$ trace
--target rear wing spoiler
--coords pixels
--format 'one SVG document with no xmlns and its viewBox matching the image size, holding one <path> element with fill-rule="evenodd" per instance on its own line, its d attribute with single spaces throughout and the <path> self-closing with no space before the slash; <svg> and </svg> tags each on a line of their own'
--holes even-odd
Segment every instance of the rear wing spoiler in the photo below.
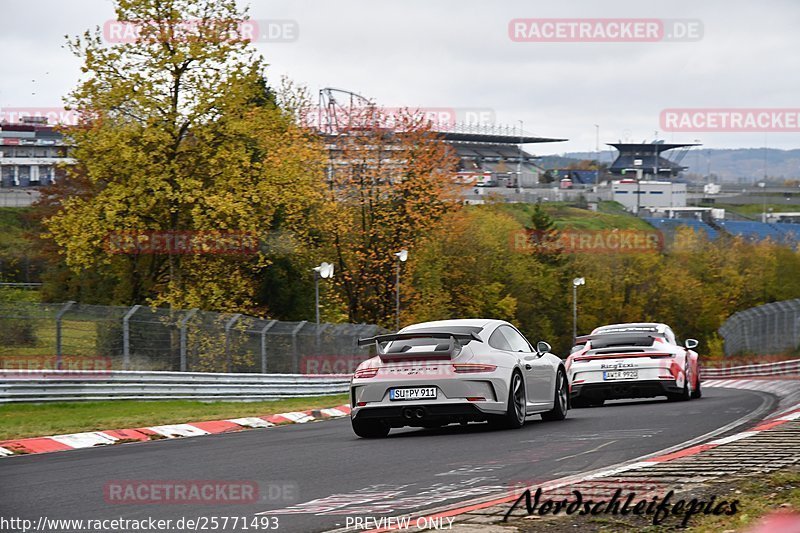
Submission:
<svg viewBox="0 0 800 533">
<path fill-rule="evenodd" d="M 665 334 L 658 332 L 640 332 L 632 331 L 630 332 L 606 333 L 594 334 L 590 334 L 576 337 L 575 341 L 575 345 L 583 345 L 592 340 L 601 339 L 625 339 L 630 338 L 638 333 L 646 333 L 646 336 L 652 339 L 661 338 L 665 338 Z"/>
<path fill-rule="evenodd" d="M 400 333 L 381 335 L 373 337 L 358 339 L 358 346 L 365 346 L 374 344 L 378 355 L 383 359 L 417 359 L 450 358 L 455 351 L 457 345 L 460 346 L 462 341 L 472 341 L 483 342 L 481 338 L 475 333 L 419 332 L 408 332 L 406 333 Z M 425 352 L 385 352 L 380 345 L 387 342 L 409 339 L 420 339 L 418 338 L 431 339 L 439 339 L 448 340 L 446 349 L 436 350 Z"/>
</svg>

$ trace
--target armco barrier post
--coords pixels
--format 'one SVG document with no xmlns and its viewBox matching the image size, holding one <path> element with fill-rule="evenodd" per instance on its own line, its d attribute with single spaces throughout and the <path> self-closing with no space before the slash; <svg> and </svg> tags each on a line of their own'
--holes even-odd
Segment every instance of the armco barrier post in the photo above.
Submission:
<svg viewBox="0 0 800 533">
<path fill-rule="evenodd" d="M 64 315 L 76 302 L 74 301 L 68 301 L 59 311 L 55 316 L 56 324 L 56 369 L 61 369 L 62 357 L 62 319 Z"/>
<path fill-rule="evenodd" d="M 267 358 L 266 337 L 267 331 L 277 323 L 277 320 L 272 320 L 260 331 L 261 363 L 261 372 L 265 374 L 267 373 Z"/>
<path fill-rule="evenodd" d="M 124 316 L 122 320 L 123 336 L 123 369 L 128 371 L 130 363 L 130 343 L 129 320 L 133 314 L 142 306 L 137 304 L 132 307 Z"/>
<path fill-rule="evenodd" d="M 189 320 L 197 313 L 198 309 L 194 307 L 194 309 L 189 310 L 179 323 L 180 333 L 180 372 L 187 372 L 187 325 Z"/>
<path fill-rule="evenodd" d="M 230 374 L 232 365 L 231 366 L 230 345 L 230 330 L 233 326 L 239 319 L 243 314 L 237 313 L 232 316 L 225 324 L 225 349 L 226 371 Z"/>
</svg>

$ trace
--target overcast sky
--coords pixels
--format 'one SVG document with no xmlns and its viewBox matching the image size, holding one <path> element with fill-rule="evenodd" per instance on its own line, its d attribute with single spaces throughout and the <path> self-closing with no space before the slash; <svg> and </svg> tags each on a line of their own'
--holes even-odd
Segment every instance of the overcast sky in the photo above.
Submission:
<svg viewBox="0 0 800 533">
<path fill-rule="evenodd" d="M 569 138 L 570 142 L 539 146 L 532 150 L 540 154 L 595 150 L 595 124 L 600 124 L 600 142 L 651 140 L 659 128 L 659 113 L 666 108 L 800 108 L 800 3 L 794 0 L 740 1 L 725 0 L 649 2 L 629 0 L 549 2 L 534 0 L 402 0 L 333 1 L 329 0 L 240 0 L 240 6 L 249 5 L 253 20 L 295 20 L 300 32 L 296 41 L 255 44 L 271 66 L 268 74 L 275 83 L 284 74 L 315 92 L 324 87 L 344 88 L 374 99 L 379 105 L 492 110 L 498 123 L 514 125 L 523 120 L 525 130 L 543 136 Z M 3 74 L 0 78 L 0 107 L 60 107 L 61 97 L 75 85 L 80 65 L 63 46 L 65 34 L 73 35 L 115 18 L 111 0 L 37 0 L 33 2 L 3 2 L 0 44 L 4 53 Z M 692 42 L 601 43 L 575 42 L 560 43 L 514 42 L 507 31 L 510 20 L 519 18 L 621 18 L 696 19 L 702 23 L 703 38 Z M 713 148 L 757 147 L 800 148 L 800 133 L 658 133 L 669 142 L 691 142 L 696 139 Z"/>
</svg>

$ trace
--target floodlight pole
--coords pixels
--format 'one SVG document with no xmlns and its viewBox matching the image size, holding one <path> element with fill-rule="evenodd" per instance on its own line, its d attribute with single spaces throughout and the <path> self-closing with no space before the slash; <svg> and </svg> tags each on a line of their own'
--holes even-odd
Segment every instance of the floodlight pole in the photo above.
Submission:
<svg viewBox="0 0 800 533">
<path fill-rule="evenodd" d="M 577 337 L 577 286 L 585 284 L 585 278 L 574 278 L 572 282 L 573 290 L 573 341 L 572 345 L 575 346 L 576 341 Z"/>
<path fill-rule="evenodd" d="M 523 152 L 522 148 L 523 140 L 523 121 L 519 119 L 520 127 L 520 140 L 518 148 L 518 154 L 519 158 L 517 168 L 517 193 L 522 195 L 522 186 L 521 182 L 522 170 L 522 164 Z"/>
<path fill-rule="evenodd" d="M 315 295 L 315 304 L 316 324 L 318 329 L 320 323 L 320 318 L 319 295 L 319 278 L 320 276 L 318 271 L 314 269 Z"/>
<path fill-rule="evenodd" d="M 407 248 L 395 253 L 396 261 L 396 296 L 395 303 L 396 325 L 396 331 L 400 331 L 400 269 L 401 263 L 406 261 L 408 256 Z"/>
<path fill-rule="evenodd" d="M 400 327 L 400 268 L 401 262 L 399 257 L 397 257 L 396 264 L 396 297 L 395 308 L 396 314 L 396 331 L 399 331 Z"/>
<path fill-rule="evenodd" d="M 573 339 L 572 346 L 575 346 L 577 335 L 577 285 L 573 282 Z"/>
<path fill-rule="evenodd" d="M 600 128 L 599 124 L 594 124 L 596 131 L 596 144 L 595 148 L 596 156 L 596 176 L 595 185 L 599 185 L 600 169 L 600 157 L 599 142 Z"/>
</svg>

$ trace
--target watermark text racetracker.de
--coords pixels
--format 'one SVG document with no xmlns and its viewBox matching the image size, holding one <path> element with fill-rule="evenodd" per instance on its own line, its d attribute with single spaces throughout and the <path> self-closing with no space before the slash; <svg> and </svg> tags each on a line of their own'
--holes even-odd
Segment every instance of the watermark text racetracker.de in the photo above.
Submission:
<svg viewBox="0 0 800 533">
<path fill-rule="evenodd" d="M 250 231 L 179 231 L 168 230 L 164 231 L 114 231 L 107 234 L 104 244 L 105 251 L 111 254 L 126 254 L 191 255 L 205 254 L 220 255 L 250 255 L 258 253 L 261 244 L 258 233 Z"/>
<path fill-rule="evenodd" d="M 297 502 L 299 495 L 298 483 L 289 481 L 273 482 L 259 482 L 251 480 L 137 480 L 113 480 L 106 483 L 103 488 L 104 501 L 109 504 L 120 505 L 242 505 L 258 503 L 279 503 L 284 504 Z"/>
<path fill-rule="evenodd" d="M 527 229 L 512 232 L 510 245 L 513 251 L 523 253 L 535 252 L 542 253 L 559 253 L 576 254 L 580 253 L 601 254 L 628 253 L 652 253 L 661 251 L 664 247 L 664 234 L 657 230 L 600 230 L 566 229 L 555 232 Z"/>
<path fill-rule="evenodd" d="M 662 110 L 660 117 L 660 126 L 663 131 L 674 132 L 786 132 L 793 133 L 800 132 L 800 108 L 670 108 Z"/>
<path fill-rule="evenodd" d="M 78 375 L 83 379 L 99 379 L 110 375 L 112 368 L 112 361 L 110 357 L 102 356 L 84 356 L 63 354 L 59 356 L 50 354 L 32 354 L 18 355 L 12 354 L 0 358 L 0 373 L 5 371 L 13 372 L 16 377 L 22 375 L 29 379 L 58 379 L 67 378 Z"/>
<path fill-rule="evenodd" d="M 120 517 L 96 519 L 65 519 L 42 516 L 35 520 L 25 518 L 0 516 L 0 531 L 26 533 L 30 532 L 65 533 L 89 532 L 94 533 L 117 532 L 156 532 L 189 531 L 264 531 L 280 529 L 280 517 L 237 515 L 233 516 L 200 516 L 163 519 L 151 517 L 137 518 L 126 518 Z"/>
<path fill-rule="evenodd" d="M 139 21 L 107 20 L 103 26 L 103 38 L 106 42 L 114 44 L 133 43 L 160 38 L 167 34 L 174 41 L 186 40 L 193 36 L 213 36 L 219 40 L 241 40 L 253 42 L 283 43 L 297 41 L 299 37 L 299 23 L 294 20 L 215 20 L 188 19 L 171 22 L 159 21 Z"/>
<path fill-rule="evenodd" d="M 517 18 L 510 21 L 508 25 L 508 36 L 514 42 L 561 43 L 575 42 L 594 43 L 604 43 L 690 42 L 702 40 L 704 33 L 703 21 L 696 19 L 625 18 Z"/>
</svg>

